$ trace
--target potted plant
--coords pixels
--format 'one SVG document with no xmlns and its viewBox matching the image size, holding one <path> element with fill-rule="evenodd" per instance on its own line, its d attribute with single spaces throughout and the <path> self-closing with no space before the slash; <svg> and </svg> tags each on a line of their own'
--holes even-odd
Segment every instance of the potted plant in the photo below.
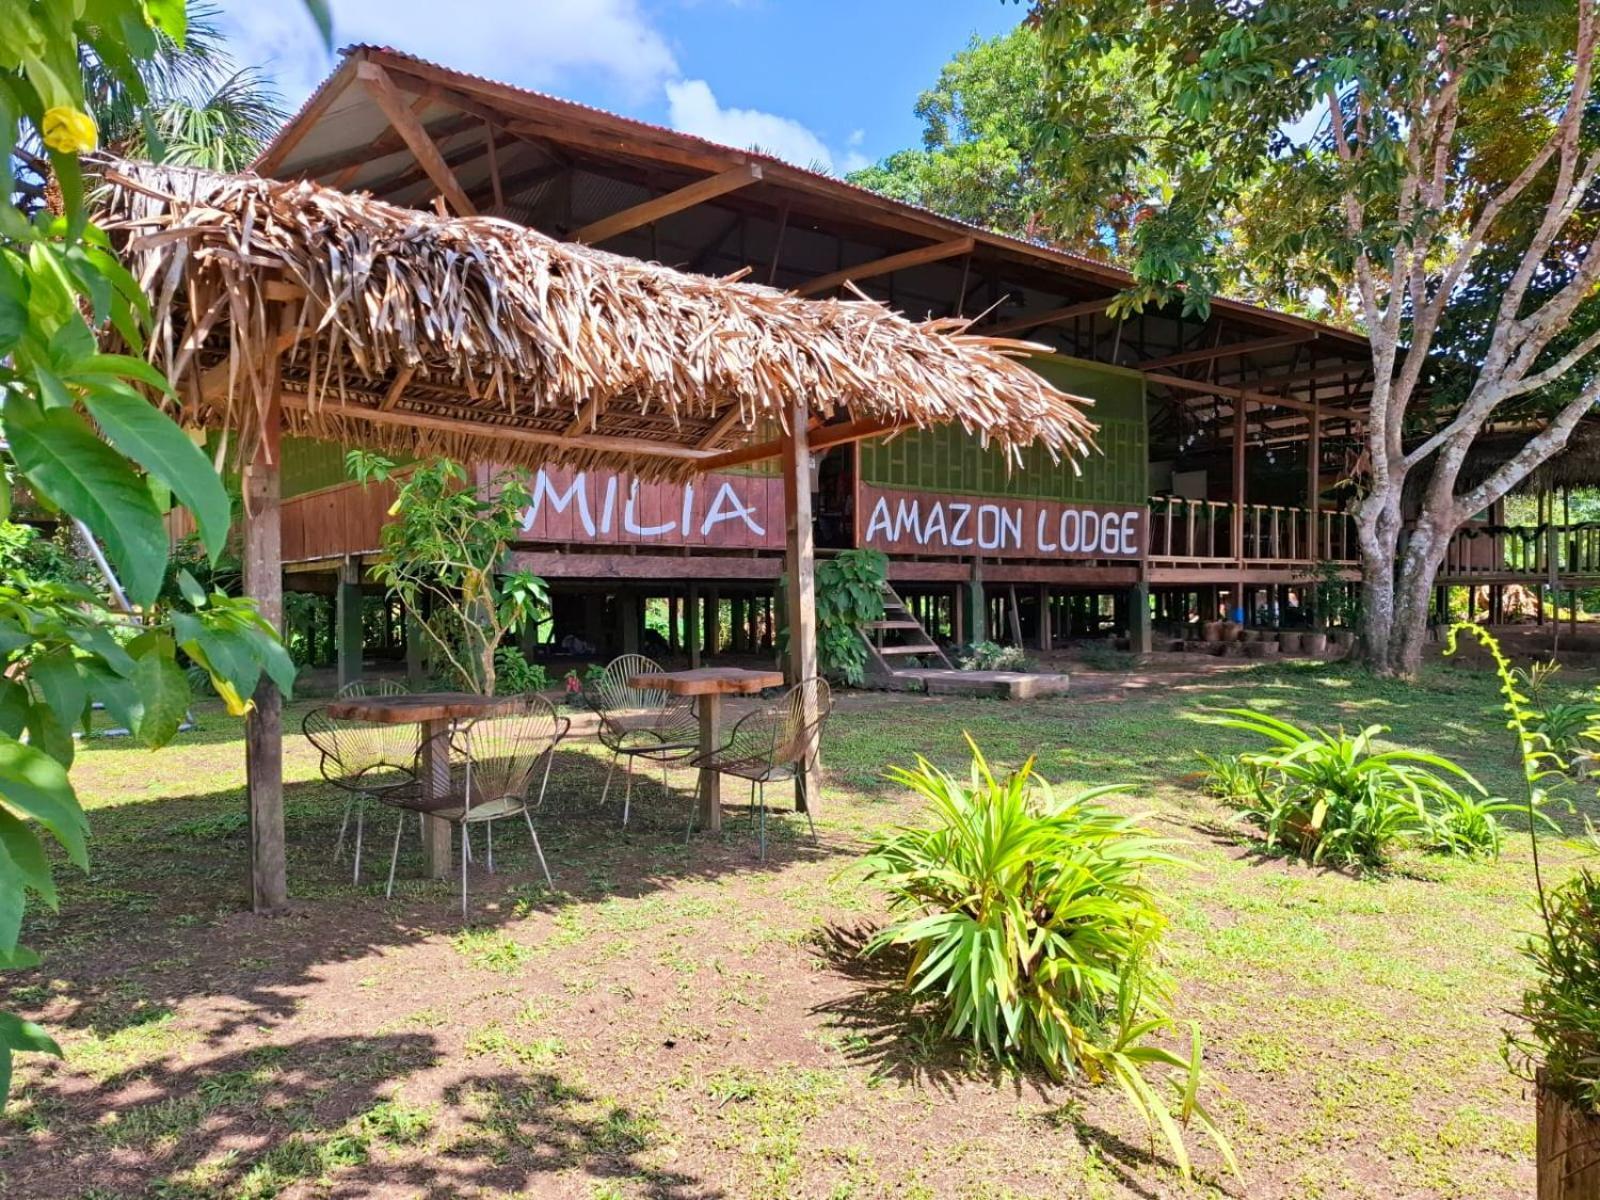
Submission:
<svg viewBox="0 0 1600 1200">
<path fill-rule="evenodd" d="M 1280 652 L 1287 655 L 1298 655 L 1303 649 L 1303 634 L 1298 631 L 1281 631 L 1278 636 Z"/>
<path fill-rule="evenodd" d="M 1530 939 L 1523 953 L 1533 962 L 1537 977 L 1524 993 L 1518 1012 L 1527 1029 L 1508 1034 L 1508 1056 L 1515 1070 L 1534 1083 L 1537 1109 L 1536 1142 L 1537 1200 L 1591 1200 L 1600 1194 L 1600 877 L 1585 866 L 1542 898 L 1545 927 Z"/>
</svg>

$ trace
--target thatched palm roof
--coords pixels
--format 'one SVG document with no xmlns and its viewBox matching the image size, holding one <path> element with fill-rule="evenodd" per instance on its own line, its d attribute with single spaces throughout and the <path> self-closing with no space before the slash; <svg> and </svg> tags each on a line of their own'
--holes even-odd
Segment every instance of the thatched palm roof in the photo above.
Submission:
<svg viewBox="0 0 1600 1200">
<path fill-rule="evenodd" d="M 1036 440 L 1072 459 L 1091 449 L 1087 401 L 1063 394 L 1019 361 L 1028 344 L 965 334 L 959 320 L 912 322 L 872 301 L 807 300 L 757 284 L 699 276 L 551 238 L 505 220 L 436 216 L 311 184 L 109 160 L 102 164 L 109 224 L 125 240 L 132 268 L 154 299 L 153 356 L 179 387 L 185 419 L 253 436 L 271 384 L 259 366 L 274 346 L 285 346 L 280 388 L 285 427 L 293 432 L 460 459 L 602 467 L 651 476 L 686 477 L 721 449 L 749 443 L 754 429 L 776 430 L 793 398 L 804 398 L 814 422 L 845 412 L 853 421 L 912 427 L 957 420 L 973 434 L 1013 451 Z"/>
</svg>

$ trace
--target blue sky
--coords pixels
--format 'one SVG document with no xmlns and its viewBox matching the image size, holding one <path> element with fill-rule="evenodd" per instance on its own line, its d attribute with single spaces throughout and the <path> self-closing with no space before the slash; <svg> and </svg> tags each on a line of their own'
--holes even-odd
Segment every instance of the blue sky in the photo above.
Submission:
<svg viewBox="0 0 1600 1200">
<path fill-rule="evenodd" d="M 998 0 L 589 0 L 332 0 L 336 46 L 355 41 L 384 43 L 460 69 L 535 88 L 736 145 L 756 145 L 799 163 L 845 172 L 919 140 L 920 128 L 911 110 L 917 94 L 933 82 L 940 67 L 974 35 L 998 34 L 1022 19 L 1023 7 Z M 270 70 L 293 108 L 332 66 L 298 0 L 221 0 L 237 58 Z"/>
</svg>

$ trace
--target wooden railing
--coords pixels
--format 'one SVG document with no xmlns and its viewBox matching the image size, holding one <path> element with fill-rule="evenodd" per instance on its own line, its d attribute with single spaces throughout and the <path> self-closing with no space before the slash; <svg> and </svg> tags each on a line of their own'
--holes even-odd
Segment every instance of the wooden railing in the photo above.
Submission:
<svg viewBox="0 0 1600 1200">
<path fill-rule="evenodd" d="M 1442 578 L 1457 579 L 1492 576 L 1522 578 L 1531 582 L 1551 578 L 1600 577 L 1600 525 L 1586 523 L 1572 526 L 1469 526 L 1452 539 L 1440 572 Z"/>
<path fill-rule="evenodd" d="M 1298 506 L 1246 505 L 1243 512 L 1242 551 L 1234 550 L 1233 505 L 1229 502 L 1160 497 L 1150 500 L 1150 558 L 1170 562 L 1202 564 L 1220 561 L 1311 563 L 1322 561 L 1353 561 L 1357 556 L 1353 525 L 1347 514 L 1327 509 L 1314 514 Z"/>
</svg>

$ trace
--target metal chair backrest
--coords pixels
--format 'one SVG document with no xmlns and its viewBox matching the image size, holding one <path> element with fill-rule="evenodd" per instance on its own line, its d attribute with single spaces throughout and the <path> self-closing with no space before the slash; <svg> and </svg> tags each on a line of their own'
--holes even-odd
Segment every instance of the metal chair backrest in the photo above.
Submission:
<svg viewBox="0 0 1600 1200">
<path fill-rule="evenodd" d="M 570 724 L 545 697 L 524 695 L 525 708 L 513 714 L 480 719 L 460 726 L 453 735 L 450 768 L 451 795 L 462 798 L 464 814 L 470 819 L 471 808 L 509 798 L 526 804 L 528 789 L 537 769 L 565 734 Z"/>
<path fill-rule="evenodd" d="M 324 777 L 334 783 L 355 784 L 368 774 L 379 769 L 410 770 L 415 747 L 415 730 L 411 727 L 336 719 L 330 716 L 327 709 L 319 707 L 308 712 L 302 723 L 303 733 L 321 755 L 321 770 Z"/>
<path fill-rule="evenodd" d="M 664 673 L 659 663 L 643 655 L 627 654 L 618 657 L 606 666 L 598 679 L 584 685 L 585 698 L 602 719 L 612 714 L 652 712 L 668 709 L 678 698 L 663 689 L 634 687 L 629 680 L 637 676 Z"/>
<path fill-rule="evenodd" d="M 808 762 L 815 758 L 819 747 L 821 730 L 831 713 L 832 703 L 831 689 L 825 678 L 815 677 L 795 685 L 770 708 L 774 721 L 773 764 Z"/>
<path fill-rule="evenodd" d="M 386 678 L 359 679 L 346 684 L 339 688 L 335 698 L 342 699 L 359 698 L 369 696 L 390 696 L 411 694 L 409 686 L 402 682 Z"/>
</svg>

